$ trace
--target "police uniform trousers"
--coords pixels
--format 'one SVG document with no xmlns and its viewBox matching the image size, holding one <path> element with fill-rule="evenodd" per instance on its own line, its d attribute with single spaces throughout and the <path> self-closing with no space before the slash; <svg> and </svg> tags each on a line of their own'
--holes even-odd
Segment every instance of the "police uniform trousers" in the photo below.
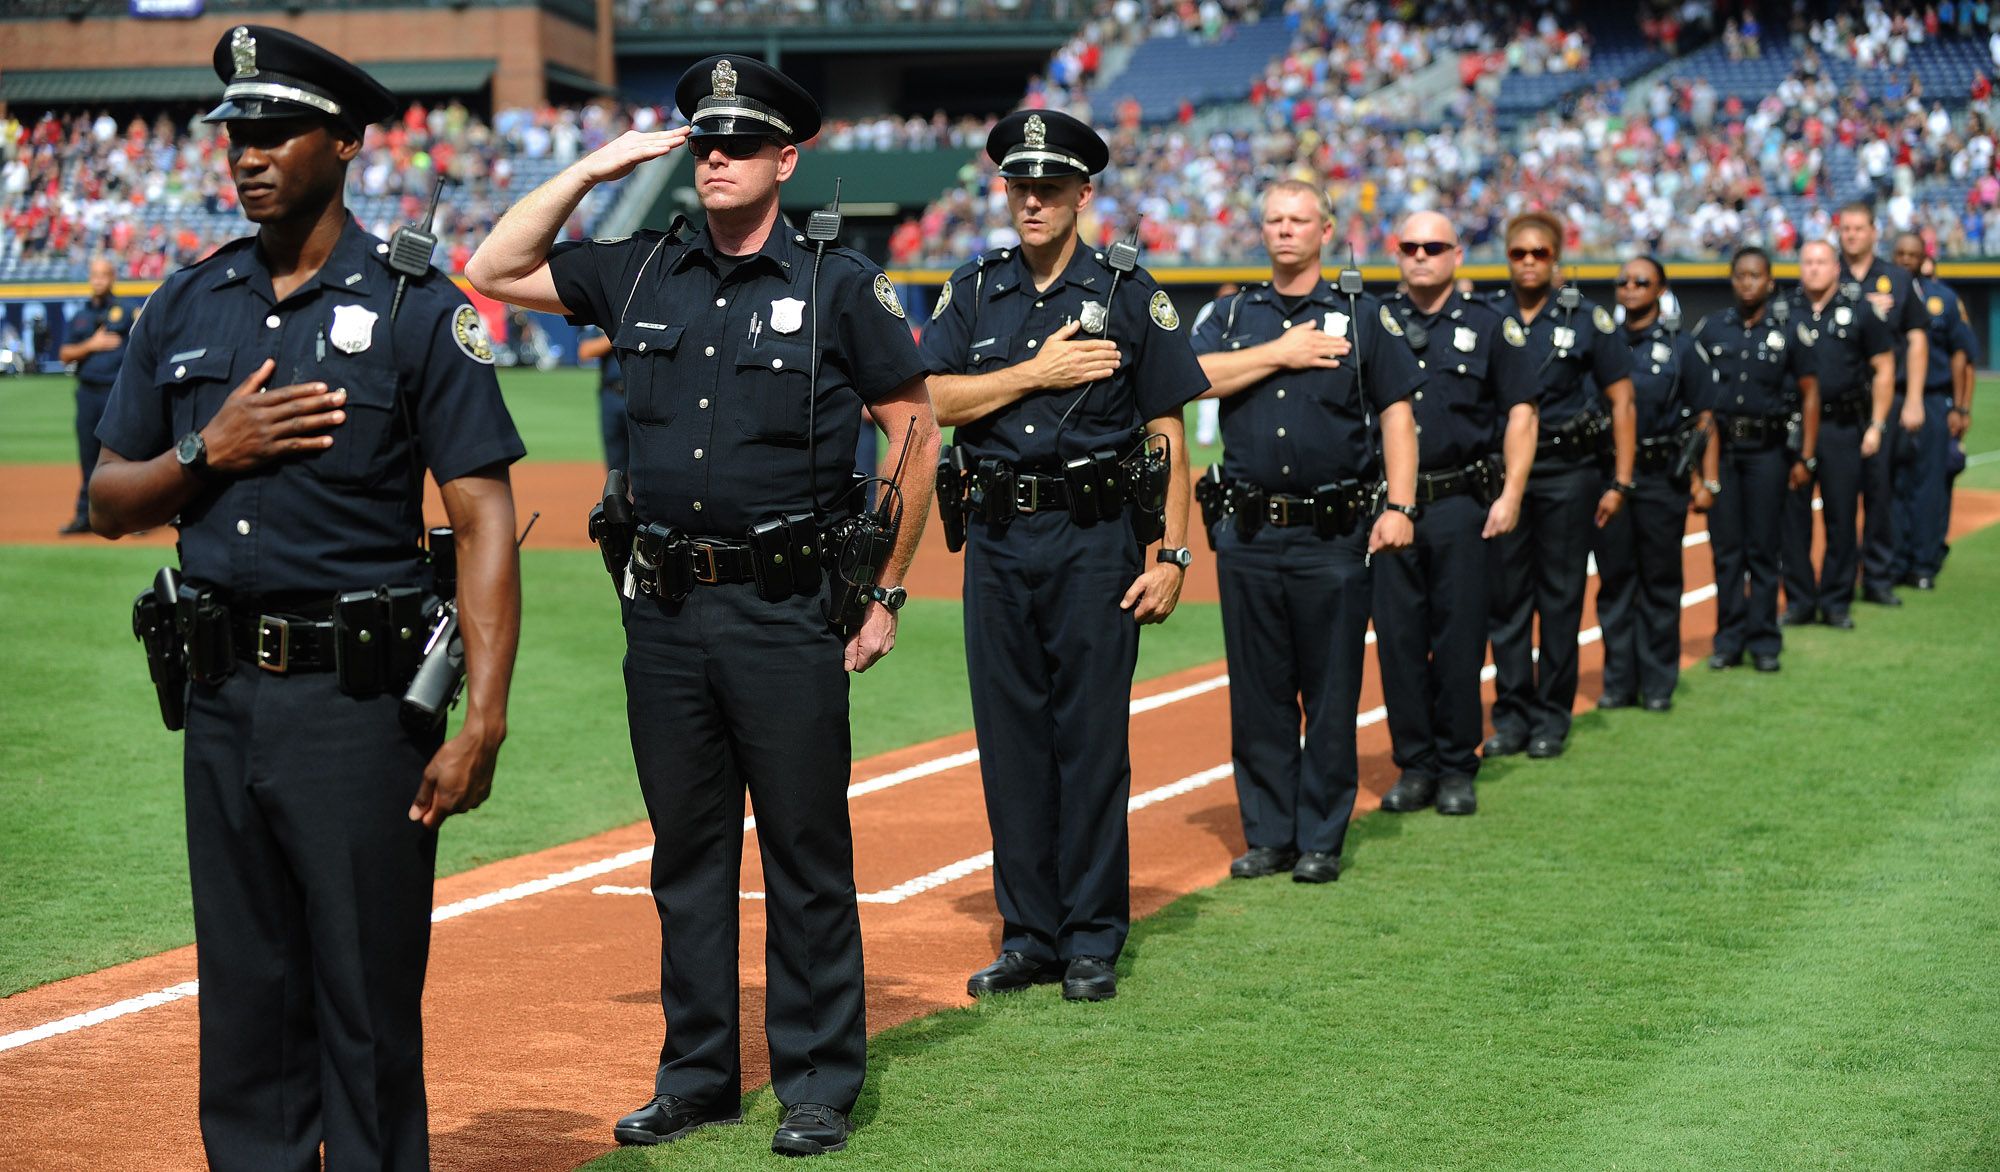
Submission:
<svg viewBox="0 0 2000 1172">
<path fill-rule="evenodd" d="M 193 686 L 185 732 L 185 801 L 200 988 L 200 1124 L 209 1165 L 220 1172 L 288 1172 L 320 1169 L 323 1140 L 326 1170 L 423 1169 L 429 1165 L 420 1004 L 427 962 L 437 835 L 406 816 L 441 732 L 415 739 L 399 725 L 399 693 L 363 699 L 342 694 L 332 672 L 277 676 L 241 663 L 222 684 Z"/>
<path fill-rule="evenodd" d="M 627 402 L 624 392 L 599 388 L 600 424 L 608 470 L 627 470 L 630 466 L 630 450 L 627 415 Z"/>
<path fill-rule="evenodd" d="M 1862 469 L 1861 585 L 1870 592 L 1887 592 L 1895 585 L 1894 477 L 1902 446 L 1910 441 L 1900 425 L 1903 395 L 1899 393 L 1894 396 L 1879 448 L 1875 455 L 1864 459 Z"/>
<path fill-rule="evenodd" d="M 996 902 L 1003 921 L 1003 947 L 1047 964 L 1088 956 L 1116 960 L 1129 930 L 1129 702 L 1139 640 L 1139 624 L 1118 603 L 1140 572 L 1141 553 L 1127 520 L 1078 527 L 1064 510 L 1019 515 L 998 526 L 974 520 L 965 546 L 964 637 L 986 808 L 994 841 Z"/>
<path fill-rule="evenodd" d="M 1491 543 L 1494 580 L 1490 636 L 1496 673 L 1492 721 L 1495 731 L 1518 737 L 1566 740 L 1578 681 L 1578 640 L 1596 505 L 1605 480 L 1594 454 L 1582 458 L 1557 456 L 1536 458 L 1515 530 Z M 1534 656 L 1538 633 L 1540 658 Z"/>
<path fill-rule="evenodd" d="M 1602 695 L 1616 699 L 1670 700 L 1678 681 L 1680 658 L 1680 625 L 1683 582 L 1683 545 L 1689 498 L 1687 487 L 1664 470 L 1635 474 L 1634 489 L 1618 513 L 1595 534 L 1594 547 L 1599 579 L 1596 604 L 1604 651 Z"/>
<path fill-rule="evenodd" d="M 732 1114 L 741 1093 L 739 1002 L 740 875 L 746 788 L 756 822 L 767 924 L 765 1022 L 774 1093 L 785 1104 L 816 1103 L 851 1112 L 865 1075 L 864 977 L 846 793 L 851 767 L 848 684 L 842 639 L 827 625 L 818 595 L 768 603 L 747 583 L 696 587 L 680 604 L 645 596 L 623 604 L 628 647 L 624 667 L 632 743 L 640 784 L 656 839 L 650 882 L 662 924 L 661 999 L 667 1027 L 654 1090 Z"/>
<path fill-rule="evenodd" d="M 79 382 L 75 394 L 75 414 L 74 423 L 82 480 L 75 511 L 79 517 L 88 512 L 88 484 L 100 454 L 100 444 L 95 432 L 110 399 L 111 386 L 107 384 Z"/>
<path fill-rule="evenodd" d="M 1239 806 L 1247 845 L 1340 854 L 1358 790 L 1356 727 L 1371 599 L 1369 572 L 1365 562 L 1368 534 L 1362 525 L 1345 537 L 1326 539 L 1315 536 L 1310 526 L 1263 527 L 1246 540 L 1232 521 L 1224 521 L 1217 539 L 1217 571 L 1230 686 L 1231 744 Z M 1299 735 L 1302 712 L 1305 731 L 1303 747 Z"/>
<path fill-rule="evenodd" d="M 1804 487 L 1787 492 L 1783 522 L 1783 577 L 1787 610 L 1803 614 L 1817 612 L 1830 619 L 1849 615 L 1855 593 L 1858 568 L 1857 518 L 1864 468 L 1861 447 L 1866 425 L 1822 419 L 1816 449 L 1817 469 Z M 1819 572 L 1815 574 L 1811 551 L 1814 510 L 1811 503 L 1817 485 L 1825 540 Z"/>
<path fill-rule="evenodd" d="M 1738 657 L 1746 650 L 1754 655 L 1778 655 L 1783 645 L 1777 618 L 1781 518 L 1792 459 L 1782 437 L 1762 446 L 1729 441 L 1725 435 L 1719 457 L 1719 492 L 1708 516 L 1717 591 L 1718 624 L 1713 646 L 1715 654 Z"/>
<path fill-rule="evenodd" d="M 1953 403 L 1949 392 L 1941 391 L 1924 393 L 1924 425 L 1915 433 L 1902 432 L 1898 440 L 1898 457 L 1894 472 L 1893 526 L 1895 538 L 1890 577 L 1935 576 L 1942 566 L 1948 517 L 1949 475 L 1947 465 L 1950 443 L 1947 415 Z"/>
<path fill-rule="evenodd" d="M 1489 549 L 1481 534 L 1489 511 L 1469 494 L 1459 493 L 1424 504 L 1411 547 L 1394 555 L 1376 558 L 1372 568 L 1373 606 L 1377 654 L 1395 763 L 1403 772 L 1435 779 L 1478 776 L 1483 723 L 1481 676 L 1487 646 Z"/>
</svg>

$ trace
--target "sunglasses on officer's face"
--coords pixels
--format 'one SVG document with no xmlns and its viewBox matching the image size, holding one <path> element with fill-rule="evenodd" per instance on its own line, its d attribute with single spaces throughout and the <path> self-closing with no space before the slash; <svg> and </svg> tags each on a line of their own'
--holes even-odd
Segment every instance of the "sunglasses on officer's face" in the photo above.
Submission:
<svg viewBox="0 0 2000 1172">
<path fill-rule="evenodd" d="M 705 157 L 711 150 L 718 150 L 732 160 L 746 160 L 757 156 L 763 148 L 775 140 L 766 136 L 753 134 L 696 135 L 690 142 L 700 157 Z"/>
<path fill-rule="evenodd" d="M 1618 287 L 1650 288 L 1653 284 L 1652 279 L 1644 277 L 1619 277 L 1614 283 Z"/>
<path fill-rule="evenodd" d="M 1415 257 L 1420 252 L 1428 256 L 1440 256 L 1456 247 L 1456 243 L 1441 241 L 1401 241 L 1398 246 L 1401 254 L 1407 257 Z"/>
<path fill-rule="evenodd" d="M 1553 249 L 1546 247 L 1516 247 L 1508 250 L 1508 255 L 1510 259 L 1516 262 L 1532 258 L 1537 261 L 1549 261 L 1554 257 Z"/>
</svg>

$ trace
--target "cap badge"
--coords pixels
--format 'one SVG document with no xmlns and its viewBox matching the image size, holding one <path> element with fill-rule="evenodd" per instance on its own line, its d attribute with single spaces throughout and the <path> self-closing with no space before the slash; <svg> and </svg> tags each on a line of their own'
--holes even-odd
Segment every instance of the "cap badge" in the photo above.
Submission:
<svg viewBox="0 0 2000 1172">
<path fill-rule="evenodd" d="M 737 74 L 730 62 L 726 59 L 717 64 L 712 71 L 711 77 L 713 97 L 724 100 L 737 100 Z"/>
<path fill-rule="evenodd" d="M 1024 140 L 1027 148 L 1037 150 L 1044 149 L 1046 145 L 1047 126 L 1039 115 L 1031 115 L 1026 121 L 1024 129 Z"/>
<path fill-rule="evenodd" d="M 234 78 L 239 79 L 257 75 L 256 50 L 257 42 L 246 27 L 238 26 L 231 36 L 230 49 L 234 65 Z"/>
</svg>

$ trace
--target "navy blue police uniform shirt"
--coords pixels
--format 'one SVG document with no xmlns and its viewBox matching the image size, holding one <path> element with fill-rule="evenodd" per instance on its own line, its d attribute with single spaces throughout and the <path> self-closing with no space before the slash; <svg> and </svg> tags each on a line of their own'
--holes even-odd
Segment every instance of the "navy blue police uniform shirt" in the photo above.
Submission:
<svg viewBox="0 0 2000 1172">
<path fill-rule="evenodd" d="M 1106 337 L 1117 343 L 1122 364 L 1112 378 L 1093 386 L 1034 391 L 984 417 L 955 428 L 954 440 L 971 458 L 994 457 L 1023 468 L 1052 472 L 1066 461 L 1099 449 L 1127 453 L 1146 421 L 1173 415 L 1209 386 L 1170 298 L 1142 267 L 1124 274 L 1107 306 L 1113 272 L 1101 252 L 1078 244 L 1068 265 L 1045 290 L 1035 291 L 1025 257 L 1015 248 L 975 260 L 955 271 L 940 294 L 920 347 L 932 373 L 975 375 L 990 373 L 1034 358 L 1044 339 L 1072 320 L 1085 324 L 1074 338 Z M 1088 328 L 1102 321 L 1107 333 Z M 1058 425 L 1075 404 L 1066 426 Z"/>
<path fill-rule="evenodd" d="M 1679 431 L 1696 412 L 1706 409 L 1708 383 L 1703 366 L 1691 353 L 1688 341 L 1678 330 L 1669 330 L 1657 320 L 1644 330 L 1622 329 L 1623 339 L 1630 353 L 1636 413 L 1636 434 L 1640 440 L 1667 436 Z"/>
<path fill-rule="evenodd" d="M 1802 293 L 1794 294 L 1791 322 L 1812 351 L 1822 405 L 1854 400 L 1870 400 L 1873 387 L 1872 358 L 1895 350 L 1894 340 L 1887 324 L 1865 301 L 1857 305 L 1837 290 L 1825 305 L 1815 309 Z"/>
<path fill-rule="evenodd" d="M 1887 324 L 1894 342 L 1898 394 L 1902 393 L 1906 385 L 1907 336 L 1912 331 L 1928 331 L 1928 316 L 1909 273 L 1877 256 L 1871 258 L 1870 265 L 1860 279 L 1853 278 L 1843 262 L 1840 293 L 1858 305 L 1873 305 L 1868 299 L 1869 294 L 1888 294 L 1893 302 L 1886 312 L 1877 311 L 1879 317 Z"/>
<path fill-rule="evenodd" d="M 617 360 L 617 352 L 614 348 L 597 359 L 600 390 L 618 394 L 624 394 L 623 374 Z M 586 340 L 605 336 L 604 331 L 597 326 L 586 326 L 582 336 Z"/>
<path fill-rule="evenodd" d="M 1958 342 L 1957 327 L 1965 323 L 1965 316 L 1961 301 L 1954 291 L 1940 281 L 1933 279 L 1920 282 L 1919 290 L 1925 314 L 1929 352 L 1932 357 L 1927 366 L 1925 390 L 1927 394 L 1950 394 L 1952 389 L 1950 355 L 1964 348 Z"/>
<path fill-rule="evenodd" d="M 1538 403 L 1539 385 L 1525 335 L 1516 322 L 1511 332 L 1505 316 L 1490 301 L 1470 299 L 1453 291 L 1433 314 L 1424 314 L 1406 294 L 1395 294 L 1384 304 L 1400 324 L 1403 341 L 1416 359 L 1423 387 L 1411 396 L 1418 437 L 1420 471 L 1452 472 L 1501 451 L 1508 413 L 1517 405 Z"/>
<path fill-rule="evenodd" d="M 813 252 L 804 237 L 779 220 L 759 250 L 741 257 L 717 256 L 705 227 L 680 241 L 650 230 L 619 241 L 559 244 L 548 260 L 558 295 L 574 322 L 598 326 L 610 336 L 625 384 L 632 447 L 630 474 L 636 511 L 644 520 L 676 526 L 693 535 L 736 538 L 763 520 L 814 509 L 813 465 L 817 464 L 817 501 L 831 510 L 849 489 L 863 406 L 881 401 L 924 370 L 895 290 L 880 268 L 852 249 L 828 247 L 818 281 L 818 387 L 813 403 Z"/>
<path fill-rule="evenodd" d="M 330 430 L 331 448 L 278 460 L 204 488 L 183 509 L 178 523 L 183 575 L 241 596 L 319 593 L 424 582 L 421 497 L 413 488 L 419 461 L 439 483 L 518 460 L 526 450 L 502 399 L 485 330 L 465 295 L 436 269 L 410 282 L 396 320 L 389 322 L 397 275 L 387 266 L 387 245 L 349 221 L 319 272 L 280 303 L 253 237 L 233 241 L 202 262 L 169 277 L 141 312 L 98 434 L 101 443 L 130 460 L 152 459 L 209 422 L 229 394 L 267 359 L 276 359 L 266 389 L 313 381 L 346 391 L 345 420 Z M 415 420 L 419 444 L 411 446 L 404 404 Z"/>
<path fill-rule="evenodd" d="M 1540 427 L 1544 433 L 1563 427 L 1582 414 L 1604 414 L 1605 405 L 1600 389 L 1631 375 L 1631 354 L 1616 335 L 1618 326 L 1608 309 L 1584 297 L 1574 311 L 1560 308 L 1554 290 L 1532 322 L 1525 321 L 1512 288 L 1496 293 L 1493 307 L 1519 324 L 1526 334 L 1526 352 L 1533 368 L 1540 372 L 1535 382 L 1539 390 Z"/>
<path fill-rule="evenodd" d="M 1265 283 L 1216 301 L 1198 317 L 1192 344 L 1196 354 L 1227 353 L 1273 341 L 1291 329 L 1310 323 L 1329 335 L 1347 337 L 1356 348 L 1335 368 L 1284 369 L 1219 403 L 1225 478 L 1253 482 L 1269 491 L 1308 496 L 1319 486 L 1346 478 L 1378 479 L 1374 416 L 1395 403 L 1408 400 L 1423 384 L 1411 349 L 1383 325 L 1386 311 L 1373 297 L 1362 296 L 1353 304 L 1323 279 L 1304 296 L 1288 299 Z"/>
<path fill-rule="evenodd" d="M 1796 379 L 1817 374 L 1808 333 L 1802 334 L 1790 324 L 1780 328 L 1767 308 L 1754 324 L 1746 324 L 1737 306 L 1703 317 L 1690 337 L 1709 372 L 1711 407 L 1717 414 L 1737 418 L 1775 418 L 1795 410 Z"/>
<path fill-rule="evenodd" d="M 102 306 L 89 301 L 67 317 L 65 344 L 74 344 L 89 340 L 100 328 L 128 339 L 134 319 L 131 309 L 112 297 Z M 125 353 L 125 346 L 110 350 L 88 354 L 78 362 L 75 373 L 79 382 L 90 386 L 109 387 L 116 381 Z"/>
</svg>

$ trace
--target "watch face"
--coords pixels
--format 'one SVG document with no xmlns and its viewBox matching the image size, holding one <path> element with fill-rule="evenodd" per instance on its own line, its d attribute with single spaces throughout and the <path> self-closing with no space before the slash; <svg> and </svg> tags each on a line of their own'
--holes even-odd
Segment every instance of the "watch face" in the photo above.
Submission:
<svg viewBox="0 0 2000 1172">
<path fill-rule="evenodd" d="M 179 442 L 176 449 L 179 462 L 185 465 L 193 465 L 202 461 L 205 456 L 205 444 L 199 432 L 189 432 Z"/>
</svg>

